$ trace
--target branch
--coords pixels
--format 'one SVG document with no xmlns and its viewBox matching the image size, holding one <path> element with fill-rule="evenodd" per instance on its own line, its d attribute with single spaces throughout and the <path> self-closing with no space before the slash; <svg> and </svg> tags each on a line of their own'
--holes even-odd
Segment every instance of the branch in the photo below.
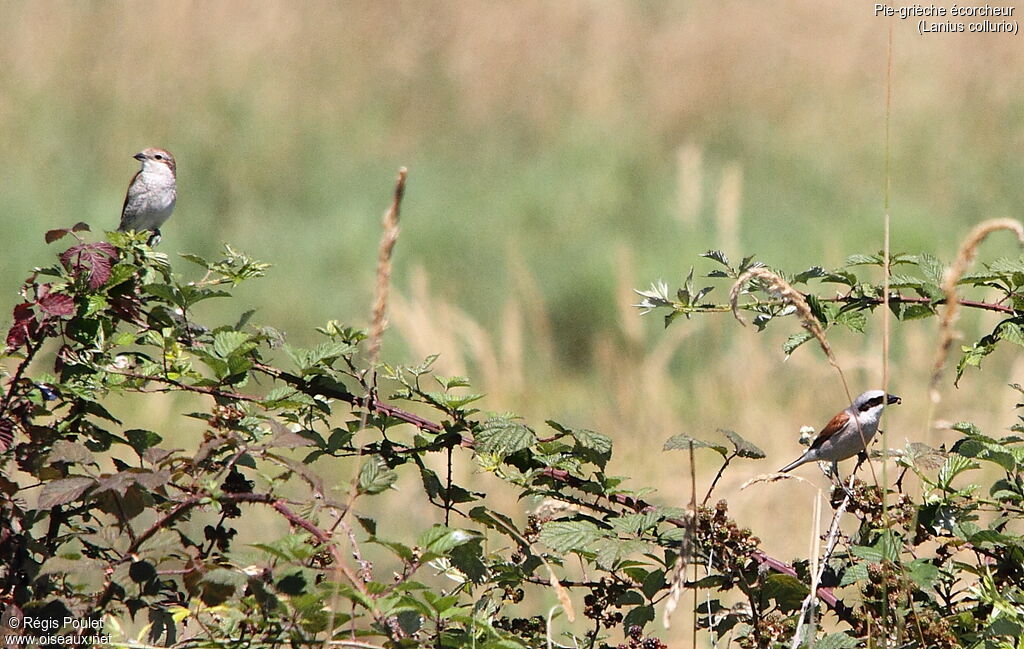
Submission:
<svg viewBox="0 0 1024 649">
<path fill-rule="evenodd" d="M 1017 311 L 1013 308 L 1002 304 L 971 300 L 960 299 L 956 301 L 962 306 L 1015 315 Z M 937 302 L 929 298 L 896 295 L 889 298 L 889 303 L 925 304 L 930 305 L 943 304 L 941 300 Z M 882 305 L 884 301 L 880 298 L 869 297 L 857 298 L 846 296 L 834 298 L 818 298 L 823 302 L 841 302 L 846 303 L 865 302 L 875 305 Z"/>
<path fill-rule="evenodd" d="M 339 399 L 358 407 L 367 407 L 367 399 L 356 396 L 346 391 L 331 387 L 316 386 L 300 377 L 264 364 L 256 363 L 254 368 L 274 378 L 289 384 L 305 394 Z M 372 399 L 368 409 L 388 415 L 429 432 L 438 433 L 444 431 L 444 426 L 394 406 Z M 818 587 L 818 597 L 825 602 L 843 621 L 852 622 L 851 611 L 835 596 L 830 588 Z M 778 572 L 797 578 L 797 573 L 791 566 L 756 549 L 751 555 L 758 563 Z M 654 509 L 652 505 L 640 499 L 622 494 L 612 494 L 606 496 L 610 501 L 638 512 Z M 546 468 L 543 474 L 558 482 L 574 488 L 582 488 L 586 483 L 563 469 Z M 677 518 L 665 519 L 669 524 L 682 528 L 687 528 L 687 522 Z M 474 444 L 473 440 L 463 436 L 460 445 L 465 448 L 472 448 Z"/>
<path fill-rule="evenodd" d="M 112 578 L 115 566 L 133 559 L 142 546 L 146 542 L 162 529 L 166 528 L 197 506 L 204 503 L 210 496 L 204 495 L 193 495 L 178 503 L 166 514 L 155 522 L 131 543 L 120 559 L 109 565 L 106 571 L 105 587 L 97 599 L 95 610 L 102 610 L 112 598 L 115 585 Z M 248 493 L 222 493 L 217 496 L 217 500 L 230 502 L 268 504 L 292 524 L 309 532 L 319 543 L 327 543 L 331 539 L 330 535 L 291 510 L 286 503 L 270 494 Z"/>
</svg>

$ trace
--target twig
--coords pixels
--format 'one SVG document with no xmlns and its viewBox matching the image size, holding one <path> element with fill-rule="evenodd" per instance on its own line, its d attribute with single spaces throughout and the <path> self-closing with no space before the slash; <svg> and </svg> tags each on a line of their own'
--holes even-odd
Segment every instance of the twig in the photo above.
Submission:
<svg viewBox="0 0 1024 649">
<path fill-rule="evenodd" d="M 849 486 L 843 501 L 836 510 L 832 520 L 825 550 L 818 562 L 818 568 L 812 575 L 811 590 L 803 602 L 798 619 L 798 624 L 792 640 L 791 649 L 797 649 L 803 641 L 802 633 L 806 618 L 814 612 L 812 606 L 817 597 L 819 584 L 837 543 L 839 532 L 839 523 L 849 504 L 854 483 L 854 477 L 851 473 Z"/>
<path fill-rule="evenodd" d="M 105 587 L 98 597 L 94 609 L 102 610 L 112 597 L 115 584 L 112 580 L 113 566 L 132 560 L 144 544 L 158 532 L 168 527 L 195 507 L 203 503 L 209 496 L 205 495 L 192 495 L 178 503 L 166 514 L 155 522 L 132 542 L 120 558 L 108 567 Z M 330 541 L 330 535 L 291 510 L 286 503 L 270 494 L 250 493 L 222 493 L 217 496 L 217 500 L 240 503 L 268 504 L 292 524 L 305 530 L 314 536 L 318 542 L 323 543 Z"/>
<path fill-rule="evenodd" d="M 315 385 L 297 376 L 257 362 L 253 367 L 269 376 L 289 384 L 305 394 L 339 399 L 358 407 L 363 407 L 382 413 L 426 431 L 437 433 L 444 431 L 444 426 L 394 406 L 375 400 L 369 402 L 346 391 L 335 388 Z M 820 587 L 817 594 L 843 621 L 854 622 L 849 610 L 835 595 L 830 588 Z M 751 555 L 754 560 L 780 573 L 795 577 L 797 573 L 791 566 L 756 549 Z M 611 494 L 604 497 L 615 504 L 640 512 L 651 510 L 653 506 L 641 499 L 623 494 Z M 570 487 L 581 488 L 586 482 L 561 469 L 547 468 L 542 473 L 553 480 Z M 684 529 L 690 526 L 688 522 L 678 518 L 668 518 L 665 522 Z M 464 448 L 473 448 L 474 440 L 463 436 L 459 444 Z"/>
</svg>

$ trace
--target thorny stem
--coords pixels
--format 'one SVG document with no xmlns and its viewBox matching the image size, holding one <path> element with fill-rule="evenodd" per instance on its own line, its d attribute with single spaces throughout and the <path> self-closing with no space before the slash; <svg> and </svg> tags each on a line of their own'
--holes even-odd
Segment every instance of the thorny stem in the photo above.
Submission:
<svg viewBox="0 0 1024 649">
<path fill-rule="evenodd" d="M 25 357 L 18 366 L 0 405 L 0 420 L 6 417 L 9 406 L 12 401 L 18 385 L 27 367 L 31 362 L 42 344 L 40 341 L 34 345 L 29 341 Z"/>
<path fill-rule="evenodd" d="M 339 399 L 355 406 L 382 413 L 428 432 L 438 433 L 444 430 L 443 426 L 397 407 L 383 403 L 375 399 L 370 404 L 363 398 L 332 387 L 314 386 L 302 378 L 269 366 L 257 363 L 255 369 L 284 382 L 306 394 Z M 819 587 L 817 592 L 819 598 L 835 612 L 840 619 L 849 622 L 853 619 L 848 608 L 833 593 L 831 588 Z M 760 564 L 782 574 L 797 577 L 797 573 L 791 566 L 758 550 L 751 553 L 751 557 Z M 653 506 L 643 500 L 623 494 L 608 494 L 604 496 L 616 505 L 626 507 L 638 512 L 652 510 Z M 566 470 L 547 468 L 542 473 L 548 477 L 569 487 L 582 487 L 586 482 L 573 476 Z M 665 520 L 670 524 L 685 529 L 690 524 L 680 518 L 670 518 Z M 462 437 L 460 445 L 465 448 L 471 448 L 475 445 L 471 438 Z"/>
</svg>

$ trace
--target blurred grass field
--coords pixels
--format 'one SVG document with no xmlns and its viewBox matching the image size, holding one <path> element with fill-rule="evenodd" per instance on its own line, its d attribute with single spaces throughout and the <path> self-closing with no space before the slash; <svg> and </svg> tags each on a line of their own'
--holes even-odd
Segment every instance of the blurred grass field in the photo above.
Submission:
<svg viewBox="0 0 1024 649">
<path fill-rule="evenodd" d="M 315 327 L 330 317 L 365 327 L 369 316 L 379 222 L 399 165 L 411 170 L 394 275 L 397 292 L 384 357 L 409 364 L 440 351 L 439 371 L 468 374 L 487 397 L 483 407 L 605 431 L 616 439 L 615 473 L 634 475 L 633 486 L 656 486 L 663 501 L 679 505 L 690 498 L 683 454 L 661 455 L 663 439 L 679 431 L 706 438 L 718 428 L 736 429 L 769 452 L 769 462 L 735 467 L 718 487 L 741 523 L 755 528 L 769 550 L 787 559 L 805 552 L 806 538 L 782 530 L 809 528 L 809 495 L 785 484 L 738 492 L 741 482 L 793 459 L 800 425 L 820 426 L 842 403 L 841 385 L 815 349 L 802 349 L 785 364 L 779 344 L 797 325 L 777 323 L 760 336 L 722 315 L 663 328 L 657 317 L 639 318 L 631 290 L 661 278 L 677 286 L 704 249 L 723 248 L 735 259 L 749 254 L 786 271 L 841 263 L 847 254 L 880 250 L 886 175 L 886 22 L 861 3 L 667 3 L 656 6 L 614 2 L 317 2 L 121 3 L 0 1 L 0 217 L 6 241 L 0 287 L 9 309 L 27 269 L 50 261 L 42 231 L 86 220 L 96 230 L 115 228 L 134 153 L 147 145 L 169 148 L 179 160 L 179 203 L 160 250 L 214 255 L 224 241 L 274 265 L 268 278 L 245 288 L 225 314 L 258 307 L 256 321 L 287 330 L 292 344 L 312 344 Z M 959 239 L 978 219 L 1019 215 L 1024 199 L 1024 92 L 1019 82 L 1024 53 L 1012 35 L 916 35 L 912 23 L 895 22 L 891 157 L 893 249 L 952 258 Z M 934 321 L 902 325 L 894 333 L 891 388 L 906 399 L 887 419 L 893 446 L 909 439 L 941 444 L 943 434 L 923 431 L 927 373 L 934 343 Z M 975 421 L 993 435 L 1012 423 L 1013 395 L 1004 384 L 1020 378 L 1022 366 L 1006 348 L 947 395 L 939 415 Z M 858 390 L 881 381 L 881 318 L 876 315 L 865 338 L 837 331 L 832 342 Z M 964 318 L 968 336 L 996 322 L 990 315 Z M 984 258 L 1017 253 L 1002 240 L 985 244 Z"/>
</svg>

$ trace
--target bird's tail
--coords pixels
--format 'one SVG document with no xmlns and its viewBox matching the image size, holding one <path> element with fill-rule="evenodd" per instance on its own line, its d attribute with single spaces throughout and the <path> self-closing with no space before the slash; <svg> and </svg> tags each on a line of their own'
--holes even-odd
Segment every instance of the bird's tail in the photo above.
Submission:
<svg viewBox="0 0 1024 649">
<path fill-rule="evenodd" d="M 791 463 L 780 469 L 778 472 L 785 473 L 790 471 L 808 462 L 812 461 L 812 458 L 808 458 L 806 453 L 803 456 Z"/>
</svg>

